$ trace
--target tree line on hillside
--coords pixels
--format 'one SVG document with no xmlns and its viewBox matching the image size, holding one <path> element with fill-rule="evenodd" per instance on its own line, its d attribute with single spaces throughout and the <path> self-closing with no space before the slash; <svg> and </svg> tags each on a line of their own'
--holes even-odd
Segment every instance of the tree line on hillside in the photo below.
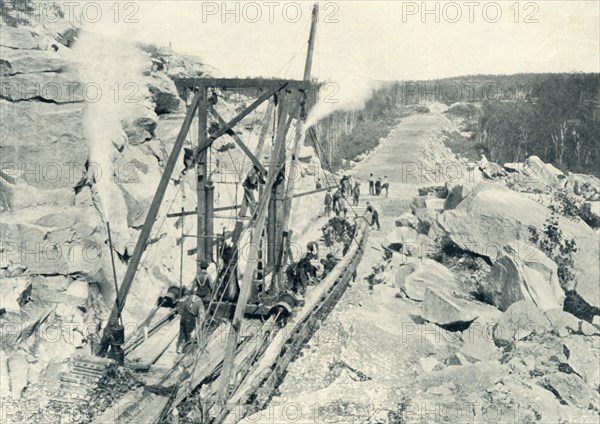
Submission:
<svg viewBox="0 0 600 424">
<path fill-rule="evenodd" d="M 375 91 L 362 110 L 337 111 L 319 121 L 315 127 L 315 130 L 319 144 L 318 148 L 322 149 L 325 157 L 325 161 L 334 169 L 339 169 L 345 161 L 353 160 L 362 154 L 375 148 L 381 138 L 385 138 L 393 127 L 398 123 L 401 116 L 406 113 L 402 110 L 402 99 L 393 88 L 397 84 L 391 84 Z"/>
<path fill-rule="evenodd" d="M 600 176 L 600 153 L 598 148 L 600 139 L 600 80 L 598 74 L 562 74 L 541 76 L 528 101 L 487 101 L 483 103 L 478 126 L 478 139 L 489 152 L 491 159 L 499 163 L 523 161 L 529 155 L 539 156 L 542 160 L 553 164 L 562 170 L 596 175 Z"/>
<path fill-rule="evenodd" d="M 545 162 L 552 163 L 563 171 L 581 172 L 600 176 L 600 153 L 598 147 L 600 139 L 600 74 L 571 73 L 556 74 L 477 75 L 426 81 L 401 81 L 386 84 L 374 93 L 363 110 L 343 111 L 334 113 L 319 122 L 316 127 L 317 136 L 323 145 L 327 158 L 334 167 L 340 167 L 342 159 L 351 160 L 376 146 L 380 138 L 385 137 L 403 115 L 421 111 L 413 105 L 436 101 L 450 105 L 457 101 L 478 106 L 464 109 L 473 111 L 468 129 L 473 131 L 477 144 L 487 152 L 491 160 L 499 163 L 523 161 L 528 155 L 537 155 Z"/>
</svg>

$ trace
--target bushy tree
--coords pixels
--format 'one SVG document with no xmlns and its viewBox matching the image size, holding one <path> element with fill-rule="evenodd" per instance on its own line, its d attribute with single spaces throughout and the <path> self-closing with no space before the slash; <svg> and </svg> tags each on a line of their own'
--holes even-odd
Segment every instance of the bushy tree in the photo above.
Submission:
<svg viewBox="0 0 600 424">
<path fill-rule="evenodd" d="M 575 279 L 574 268 L 574 254 L 577 250 L 575 239 L 567 239 L 564 235 L 559 225 L 559 215 L 553 211 L 547 219 L 541 232 L 535 227 L 529 226 L 530 237 L 530 241 L 534 244 L 547 256 L 557 264 L 557 272 L 560 283 L 564 290 Z"/>
</svg>

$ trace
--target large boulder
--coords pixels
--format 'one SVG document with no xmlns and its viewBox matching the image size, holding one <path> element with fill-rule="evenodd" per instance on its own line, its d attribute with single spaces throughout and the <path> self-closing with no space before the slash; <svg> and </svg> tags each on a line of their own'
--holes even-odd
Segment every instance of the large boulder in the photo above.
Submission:
<svg viewBox="0 0 600 424">
<path fill-rule="evenodd" d="M 592 201 L 596 201 L 600 200 L 600 179 L 594 176 L 582 174 L 569 173 L 567 179 L 567 188 L 577 195 L 582 197 L 587 200 Z"/>
<path fill-rule="evenodd" d="M 390 233 L 386 238 L 386 247 L 387 247 L 393 250 L 400 251 L 400 248 L 407 243 L 416 243 L 418 234 L 414 229 L 407 227 L 399 227 Z"/>
<path fill-rule="evenodd" d="M 588 337 L 580 335 L 571 335 L 563 340 L 563 350 L 567 357 L 567 361 L 571 368 L 584 379 L 589 386 L 596 389 L 600 388 L 600 368 L 598 365 L 600 362 L 600 343 L 598 337 Z"/>
<path fill-rule="evenodd" d="M 473 322 L 469 328 L 462 332 L 461 339 L 464 343 L 459 352 L 471 362 L 484 361 L 491 360 L 497 356 L 499 351 L 494 342 L 492 335 L 492 331 L 493 327 L 489 323 L 485 323 L 485 318 L 479 318 Z"/>
<path fill-rule="evenodd" d="M 5 76 L 20 74 L 28 74 L 46 72 L 57 72 L 61 71 L 67 67 L 67 62 L 61 55 L 47 51 L 37 50 L 25 50 L 8 48 L 0 46 L 0 63 L 2 75 Z"/>
<path fill-rule="evenodd" d="M 3 77 L 2 88 L 2 95 L 4 99 L 14 102 L 24 101 L 39 100 L 46 102 L 63 104 L 66 103 L 77 103 L 85 101 L 84 92 L 84 86 L 78 82 L 79 80 L 76 73 L 68 70 L 61 72 L 43 72 L 23 74 L 16 74 Z"/>
<path fill-rule="evenodd" d="M 458 204 L 464 200 L 473 189 L 473 184 L 463 183 L 457 184 L 453 184 L 447 183 L 448 196 L 446 198 L 444 202 L 444 210 L 455 209 Z"/>
<path fill-rule="evenodd" d="M 544 163 L 538 156 L 532 156 L 526 159 L 524 163 L 508 163 L 504 164 L 504 168 L 511 172 L 508 176 L 508 184 L 519 191 L 547 192 L 551 190 L 563 188 L 567 183 L 567 178 L 562 172 L 551 164 Z"/>
<path fill-rule="evenodd" d="M 0 45 L 14 49 L 40 49 L 42 42 L 39 35 L 32 29 L 24 26 L 14 27 L 3 24 L 0 28 Z"/>
<path fill-rule="evenodd" d="M 15 211 L 26 208 L 43 205 L 67 207 L 74 205 L 76 193 L 74 189 L 70 188 L 46 189 L 40 189 L 32 185 L 22 182 L 11 183 L 0 176 L 0 193 L 3 193 L 0 197 L 0 211 Z"/>
<path fill-rule="evenodd" d="M 557 372 L 544 377 L 544 386 L 548 388 L 564 405 L 573 405 L 584 410 L 594 409 L 598 405 L 600 398 L 598 392 L 590 388 L 580 377 L 573 373 L 569 374 L 560 372 Z"/>
<path fill-rule="evenodd" d="M 150 79 L 149 90 L 152 96 L 152 98 L 156 106 L 154 110 L 157 114 L 171 113 L 176 112 L 179 110 L 181 103 L 176 87 L 172 79 L 171 79 L 165 74 L 161 72 L 152 73 L 152 78 Z"/>
<path fill-rule="evenodd" d="M 28 386 L 28 377 L 29 365 L 25 353 L 21 351 L 16 351 L 8 358 L 8 367 L 10 374 L 10 379 L 11 393 L 14 400 L 18 400 L 21 398 L 23 390 Z"/>
<path fill-rule="evenodd" d="M 561 171 L 549 163 L 544 163 L 538 156 L 530 156 L 525 161 L 523 171 L 533 180 L 546 186 L 553 187 L 561 187 L 566 183 L 565 176 L 562 171 Z"/>
<path fill-rule="evenodd" d="M 473 191 L 453 210 L 448 210 L 438 216 L 438 223 L 448 234 L 451 240 L 461 248 L 489 258 L 494 262 L 503 254 L 502 247 L 516 241 L 529 245 L 531 235 L 529 227 L 534 227 L 541 233 L 551 211 L 544 206 L 519 193 L 498 185 L 482 183 L 476 186 Z M 562 217 L 558 220 L 560 228 L 566 238 L 575 238 L 577 249 L 574 255 L 575 259 L 574 271 L 576 275 L 574 290 L 591 306 L 600 308 L 600 286 L 597 280 L 598 274 L 589 270 L 598 270 L 600 266 L 600 250 L 597 233 L 582 221 L 576 222 Z"/>
<path fill-rule="evenodd" d="M 591 336 L 600 334 L 600 328 L 584 320 L 580 319 L 568 312 L 564 311 L 561 309 L 552 309 L 545 311 L 545 316 L 550 322 L 554 333 L 555 333 L 560 337 L 567 337 L 572 334 L 585 335 Z"/>
<path fill-rule="evenodd" d="M 552 328 L 551 323 L 540 309 L 537 308 L 533 302 L 527 300 L 523 300 L 514 303 L 507 309 L 493 330 L 493 339 L 497 346 L 506 346 L 529 337 L 534 334 L 543 334 L 549 332 Z"/>
<path fill-rule="evenodd" d="M 557 274 L 557 265 L 534 246 L 513 242 L 503 248 L 502 254 L 497 259 L 492 268 L 490 273 L 482 282 L 482 287 L 488 298 L 491 298 L 495 306 L 504 311 L 513 303 L 520 300 L 530 300 L 540 309 L 544 311 L 557 308 L 562 309 L 565 296 L 560 286 Z"/>
<path fill-rule="evenodd" d="M 422 316 L 425 320 L 435 323 L 441 326 L 463 325 L 467 325 L 474 321 L 477 317 L 476 313 L 472 309 L 467 301 L 455 298 L 427 288 L 424 293 Z"/>
<path fill-rule="evenodd" d="M 396 287 L 409 298 L 413 300 L 420 301 L 424 301 L 425 292 L 429 288 L 438 292 L 442 292 L 446 294 L 451 294 L 456 291 L 461 291 L 454 274 L 443 265 L 430 259 L 424 259 L 424 260 L 412 262 L 400 267 L 396 273 Z"/>
<path fill-rule="evenodd" d="M 9 313 L 19 314 L 21 305 L 25 303 L 30 295 L 32 290 L 32 285 L 30 279 L 24 276 L 13 278 L 2 278 L 2 281 L 0 285 L 0 309 L 3 309 Z"/>
<path fill-rule="evenodd" d="M 396 227 L 407 227 L 415 229 L 417 229 L 418 224 L 418 220 L 416 216 L 411 213 L 408 213 L 408 212 L 401 215 L 396 219 L 395 223 Z"/>
</svg>

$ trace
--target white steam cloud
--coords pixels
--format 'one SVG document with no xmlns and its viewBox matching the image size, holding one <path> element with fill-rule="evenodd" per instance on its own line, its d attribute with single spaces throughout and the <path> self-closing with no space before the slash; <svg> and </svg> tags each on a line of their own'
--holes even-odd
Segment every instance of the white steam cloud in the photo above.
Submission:
<svg viewBox="0 0 600 424">
<path fill-rule="evenodd" d="M 318 101 L 311 110 L 307 119 L 305 126 L 307 128 L 314 126 L 320 120 L 337 111 L 359 110 L 364 108 L 366 103 L 375 91 L 383 86 L 383 82 L 345 75 L 337 78 L 330 78 L 320 89 Z"/>
<path fill-rule="evenodd" d="M 115 182 L 119 177 L 119 168 L 114 163 L 119 151 L 127 142 L 127 136 L 124 131 L 121 122 L 140 114 L 138 107 L 143 107 L 141 94 L 148 91 L 146 86 L 142 87 L 139 82 L 143 80 L 143 72 L 149 68 L 148 58 L 128 41 L 111 35 L 111 22 L 103 24 L 98 23 L 82 30 L 72 52 L 77 63 L 79 76 L 86 104 L 83 120 L 84 133 L 89 145 L 89 169 L 88 178 L 94 185 L 96 190 L 95 197 L 97 206 L 106 221 L 110 221 L 112 209 L 124 207 L 123 196 Z"/>
</svg>

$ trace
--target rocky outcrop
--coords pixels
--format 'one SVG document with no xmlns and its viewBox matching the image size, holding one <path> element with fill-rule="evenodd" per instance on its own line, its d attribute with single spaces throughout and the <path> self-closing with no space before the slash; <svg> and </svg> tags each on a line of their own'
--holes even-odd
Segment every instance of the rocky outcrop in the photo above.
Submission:
<svg viewBox="0 0 600 424">
<path fill-rule="evenodd" d="M 418 224 L 418 220 L 414 214 L 408 212 L 401 215 L 396 219 L 395 223 L 396 227 L 407 227 L 415 229 L 417 229 Z"/>
<path fill-rule="evenodd" d="M 395 281 L 396 287 L 410 299 L 420 301 L 424 300 L 426 290 L 429 289 L 447 294 L 451 294 L 455 291 L 461 290 L 455 277 L 444 265 L 430 259 L 423 260 L 409 263 L 399 268 L 397 272 Z"/>
<path fill-rule="evenodd" d="M 28 278 L 23 276 L 12 278 L 2 278 L 2 282 L 0 285 L 0 310 L 4 310 L 4 313 L 20 314 L 21 305 L 27 302 L 30 295 L 31 295 L 32 285 Z"/>
<path fill-rule="evenodd" d="M 422 317 L 426 320 L 437 324 L 441 326 L 449 326 L 462 325 L 467 326 L 477 318 L 476 314 L 470 306 L 469 302 L 451 297 L 427 288 L 424 295 L 422 307 L 423 307 Z"/>
<path fill-rule="evenodd" d="M 566 176 L 558 169 L 551 164 L 545 163 L 537 156 L 531 156 L 526 159 L 524 163 L 508 163 L 503 166 L 510 172 L 507 179 L 507 184 L 514 189 L 520 191 L 530 191 L 545 192 L 565 187 L 567 181 Z"/>
<path fill-rule="evenodd" d="M 405 244 L 410 243 L 416 243 L 418 234 L 415 230 L 409 227 L 399 227 L 387 236 L 386 241 L 386 247 L 393 250 L 399 251 Z"/>
<path fill-rule="evenodd" d="M 149 90 L 152 96 L 152 99 L 155 105 L 154 112 L 159 115 L 167 113 L 173 113 L 179 111 L 182 104 L 174 82 L 168 76 L 161 72 L 156 72 L 151 75 L 151 78 L 149 84 Z"/>
<path fill-rule="evenodd" d="M 483 290 L 488 298 L 492 299 L 495 305 L 501 310 L 505 310 L 513 303 L 520 300 L 528 300 L 532 302 L 543 311 L 557 308 L 562 309 L 565 296 L 559 284 L 557 273 L 557 265 L 539 250 L 533 246 L 521 243 L 515 242 L 503 247 L 502 253 L 497 259 L 493 266 L 489 275 L 482 282 Z"/>
<path fill-rule="evenodd" d="M 589 201 L 600 201 L 600 179 L 591 175 L 568 173 L 567 182 L 566 186 L 575 194 Z"/>
<path fill-rule="evenodd" d="M 458 204 L 464 200 L 473 189 L 474 185 L 473 184 L 465 183 L 455 184 L 447 183 L 446 185 L 448 193 L 443 206 L 444 210 L 455 209 Z"/>
<path fill-rule="evenodd" d="M 494 262 L 501 256 L 503 247 L 516 241 L 528 245 L 531 237 L 529 227 L 533 227 L 541 232 L 550 212 L 548 208 L 515 191 L 493 184 L 483 184 L 478 185 L 454 210 L 448 210 L 438 216 L 438 222 L 453 242 L 462 249 L 487 257 Z M 600 306 L 600 287 L 597 283 L 597 275 L 588 271 L 599 268 L 600 253 L 596 233 L 582 221 L 576 222 L 560 217 L 559 225 L 566 238 L 576 239 L 577 249 L 574 266 L 576 275 L 574 290 L 590 305 L 594 307 Z"/>
</svg>

